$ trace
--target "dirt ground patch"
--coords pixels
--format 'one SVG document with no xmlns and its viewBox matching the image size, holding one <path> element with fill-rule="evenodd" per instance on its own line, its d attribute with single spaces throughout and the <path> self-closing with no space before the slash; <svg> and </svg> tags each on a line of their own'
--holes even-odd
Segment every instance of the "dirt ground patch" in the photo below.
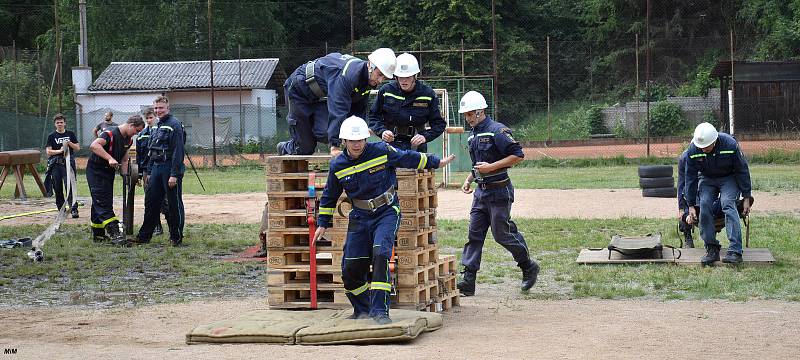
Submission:
<svg viewBox="0 0 800 360">
<path fill-rule="evenodd" d="M 676 199 L 654 198 L 643 198 L 639 189 L 587 189 L 565 190 L 543 189 L 517 189 L 511 215 L 515 218 L 583 218 L 590 219 L 631 217 L 668 218 L 676 216 Z M 185 195 L 184 200 L 187 223 L 259 223 L 266 198 L 263 193 L 245 193 L 241 194 L 204 195 Z M 785 213 L 800 215 L 800 192 L 788 192 L 774 193 L 754 192 L 755 202 L 753 210 L 754 214 Z M 464 194 L 457 190 L 439 190 L 437 217 L 444 219 L 467 219 L 473 195 Z M 2 208 L 0 215 L 14 214 L 51 208 L 51 201 L 39 200 L 23 203 L 6 201 L 0 201 Z M 6 226 L 38 223 L 43 224 L 48 223 L 53 219 L 54 213 L 45 213 L 36 215 L 3 220 L 0 224 Z M 88 204 L 80 209 L 81 219 L 67 219 L 67 224 L 83 224 L 88 223 L 90 198 L 82 198 Z M 140 196 L 136 201 L 136 223 L 140 225 L 143 212 L 143 200 Z M 117 198 L 117 215 L 121 214 L 121 199 Z"/>
<path fill-rule="evenodd" d="M 638 359 L 644 357 L 655 359 L 687 358 L 766 359 L 784 359 L 794 357 L 800 342 L 800 304 L 770 301 L 735 303 L 719 301 L 585 300 L 552 301 L 527 299 L 503 285 L 492 285 L 499 288 L 479 287 L 478 297 L 462 298 L 462 306 L 445 313 L 445 328 L 425 335 L 410 344 L 373 346 L 291 346 L 250 344 L 228 345 L 185 345 L 185 334 L 200 324 L 233 317 L 245 311 L 267 308 L 263 297 L 229 301 L 201 301 L 126 309 L 89 310 L 69 308 L 5 308 L 0 323 L 0 338 L 4 348 L 16 348 L 18 359 L 40 359 L 55 356 L 65 359 L 110 358 L 159 358 L 182 359 L 211 358 L 264 358 L 291 359 L 297 358 L 350 359 L 390 358 L 495 359 L 538 358 L 576 359 L 599 358 Z"/>
</svg>

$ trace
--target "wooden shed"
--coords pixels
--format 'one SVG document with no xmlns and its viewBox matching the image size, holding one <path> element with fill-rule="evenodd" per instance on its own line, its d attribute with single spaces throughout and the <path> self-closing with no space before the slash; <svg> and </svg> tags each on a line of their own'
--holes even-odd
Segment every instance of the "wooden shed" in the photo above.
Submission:
<svg viewBox="0 0 800 360">
<path fill-rule="evenodd" d="M 719 61 L 710 74 L 720 79 L 720 93 L 721 125 L 723 129 L 730 130 L 729 118 L 728 90 L 733 89 L 734 98 L 734 133 L 739 134 L 783 134 L 800 132 L 800 62 L 792 61 L 748 62 L 744 61 Z"/>
</svg>

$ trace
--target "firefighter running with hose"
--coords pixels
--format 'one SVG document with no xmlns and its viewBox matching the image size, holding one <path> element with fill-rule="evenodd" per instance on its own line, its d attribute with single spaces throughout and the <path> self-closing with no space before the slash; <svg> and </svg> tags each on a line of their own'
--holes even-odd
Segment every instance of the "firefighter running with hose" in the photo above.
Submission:
<svg viewBox="0 0 800 360">
<path fill-rule="evenodd" d="M 390 324 L 389 307 L 391 287 L 389 276 L 389 262 L 400 219 L 400 210 L 398 200 L 395 194 L 397 182 L 395 168 L 429 169 L 440 168 L 453 161 L 455 156 L 451 155 L 441 160 L 435 155 L 397 149 L 384 142 L 368 143 L 366 139 L 370 136 L 366 121 L 353 115 L 343 122 L 339 134 L 344 146 L 343 153 L 333 158 L 330 163 L 328 180 L 322 196 L 314 241 L 319 240 L 332 225 L 332 219 L 338 198 L 344 190 L 353 206 L 349 216 L 348 230 L 342 266 L 342 276 L 346 293 L 354 309 L 352 319 L 372 318 L 378 324 Z M 372 265 L 372 278 L 370 279 L 370 265 Z"/>
<path fill-rule="evenodd" d="M 119 169 L 123 175 L 127 173 L 127 166 L 120 166 L 127 163 L 129 149 L 133 142 L 133 136 L 144 128 L 144 122 L 140 115 L 133 115 L 126 122 L 118 127 L 111 127 L 99 133 L 98 138 L 94 140 L 90 146 L 92 153 L 87 163 L 86 175 L 92 199 L 91 214 L 91 225 L 94 242 L 103 242 L 108 240 L 106 233 L 111 236 L 111 243 L 115 245 L 126 246 L 127 242 L 119 227 L 119 220 L 114 213 L 113 204 L 113 186 L 116 173 Z"/>
</svg>

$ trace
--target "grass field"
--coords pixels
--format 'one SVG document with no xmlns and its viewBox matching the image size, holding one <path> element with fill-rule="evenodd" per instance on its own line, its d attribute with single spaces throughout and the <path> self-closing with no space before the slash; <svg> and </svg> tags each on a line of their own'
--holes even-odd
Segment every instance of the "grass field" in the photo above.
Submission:
<svg viewBox="0 0 800 360">
<path fill-rule="evenodd" d="M 26 258 L 24 249 L 0 250 L 0 302 L 11 305 L 38 303 L 107 306 L 118 304 L 131 305 L 183 301 L 199 298 L 220 298 L 242 296 L 265 296 L 264 267 L 253 263 L 231 263 L 221 261 L 256 243 L 257 225 L 188 225 L 185 248 L 165 247 L 166 237 L 157 237 L 154 244 L 127 249 L 91 244 L 85 226 L 67 226 L 45 245 L 45 262 L 33 264 Z M 665 237 L 665 243 L 677 245 L 673 221 L 645 219 L 594 220 L 552 219 L 519 221 L 518 226 L 527 239 L 532 256 L 542 265 L 541 281 L 527 297 L 541 299 L 604 298 L 707 299 L 725 299 L 739 301 L 751 299 L 772 299 L 800 301 L 800 244 L 796 241 L 800 228 L 800 221 L 792 217 L 775 216 L 755 219 L 752 231 L 752 246 L 770 248 L 777 261 L 774 266 L 706 267 L 667 264 L 635 265 L 579 265 L 574 262 L 581 248 L 604 247 L 613 234 L 634 235 L 661 231 Z M 521 273 L 508 253 L 488 236 L 483 255 L 483 263 L 478 279 L 478 295 L 482 284 L 517 282 Z M 467 222 L 440 220 L 438 234 L 440 254 L 460 254 L 467 232 Z M 0 227 L 0 238 L 32 236 L 43 230 L 43 226 Z M 718 235 L 725 245 L 724 235 Z"/>
<path fill-rule="evenodd" d="M 514 186 L 519 189 L 553 189 L 638 188 L 637 166 L 633 165 L 620 166 L 554 167 L 516 167 L 511 170 Z M 194 173 L 186 172 L 183 183 L 185 194 L 204 194 L 208 195 L 228 193 L 259 192 L 265 191 L 264 170 L 262 166 L 241 166 L 237 167 L 221 167 L 217 170 L 205 169 L 197 170 L 207 191 L 203 191 Z M 754 190 L 762 191 L 800 191 L 800 165 L 750 165 Z M 33 198 L 42 197 L 32 178 L 28 175 L 25 179 L 25 185 L 29 196 Z M 89 195 L 84 173 L 78 172 L 78 193 L 81 197 Z M 0 198 L 8 199 L 12 197 L 14 183 L 13 179 L 9 179 L 0 191 Z M 467 173 L 454 173 L 452 181 L 459 185 L 466 177 Z M 116 181 L 115 194 L 121 194 L 121 182 L 119 176 Z M 139 197 L 144 193 L 140 186 L 137 190 Z"/>
</svg>

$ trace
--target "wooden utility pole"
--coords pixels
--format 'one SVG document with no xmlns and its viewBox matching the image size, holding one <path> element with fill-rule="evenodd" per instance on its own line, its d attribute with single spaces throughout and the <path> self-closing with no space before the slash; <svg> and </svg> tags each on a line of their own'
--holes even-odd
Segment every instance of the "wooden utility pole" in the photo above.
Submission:
<svg viewBox="0 0 800 360">
<path fill-rule="evenodd" d="M 499 111 L 498 100 L 498 90 L 499 84 L 497 64 L 497 53 L 496 30 L 495 3 L 495 0 L 492 0 L 491 5 L 492 27 L 492 43 L 493 65 L 493 97 L 494 115 L 496 119 Z"/>
<path fill-rule="evenodd" d="M 210 67 L 210 80 L 211 102 L 212 137 L 212 167 L 217 168 L 216 134 L 215 104 L 214 81 L 214 69 L 212 35 L 212 0 L 208 0 L 207 4 L 208 32 L 208 47 Z"/>
<path fill-rule="evenodd" d="M 58 4 L 57 0 L 54 4 L 55 30 L 56 63 L 56 79 L 57 83 L 58 103 L 58 112 L 63 114 L 62 95 L 62 86 L 61 53 L 61 40 L 59 19 Z"/>
<path fill-rule="evenodd" d="M 551 37 L 547 36 L 546 41 L 547 66 L 547 111 L 548 129 L 548 133 L 547 140 L 548 142 L 552 140 L 552 133 L 551 126 L 552 122 L 551 115 L 550 90 L 550 38 Z"/>
</svg>

